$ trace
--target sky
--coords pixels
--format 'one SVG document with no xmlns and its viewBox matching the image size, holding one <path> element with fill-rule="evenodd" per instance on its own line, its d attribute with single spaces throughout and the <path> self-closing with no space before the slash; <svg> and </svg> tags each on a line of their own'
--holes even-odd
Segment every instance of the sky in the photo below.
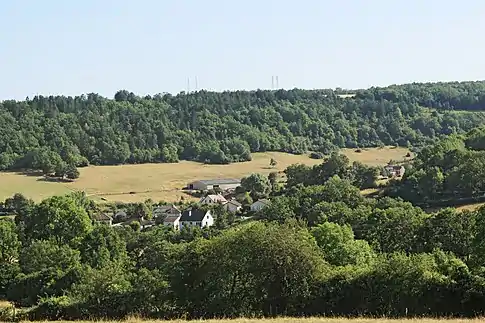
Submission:
<svg viewBox="0 0 485 323">
<path fill-rule="evenodd" d="M 279 88 L 361 88 L 413 82 L 478 80 L 485 79 L 485 42 L 482 37 L 485 26 L 485 1 L 480 0 L 238 0 L 27 0 L 0 0 L 0 100 L 11 99 L 20 100 L 37 95 L 79 95 L 83 93 L 95 93 L 112 98 L 119 89 L 126 89 L 140 95 L 195 90 L 197 81 L 198 89 L 218 91 L 240 89 L 272 89 L 272 76 L 278 75 Z"/>
</svg>

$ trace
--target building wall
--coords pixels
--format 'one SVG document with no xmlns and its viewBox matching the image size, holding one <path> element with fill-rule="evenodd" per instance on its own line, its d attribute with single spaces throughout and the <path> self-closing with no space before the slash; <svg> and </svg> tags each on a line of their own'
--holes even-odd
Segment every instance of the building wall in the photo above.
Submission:
<svg viewBox="0 0 485 323">
<path fill-rule="evenodd" d="M 235 213 L 240 209 L 242 208 L 240 207 L 239 207 L 233 204 L 229 203 L 228 202 L 225 206 L 226 210 L 230 212 Z"/>
<path fill-rule="evenodd" d="M 202 222 L 202 227 L 206 226 L 210 226 L 213 225 L 213 219 L 210 215 L 209 217 L 209 221 L 204 218 L 203 222 L 198 221 L 186 222 L 179 222 L 179 228 L 182 229 L 185 225 L 185 227 L 196 226 L 200 226 Z M 212 218 L 212 222 L 211 220 Z"/>
<path fill-rule="evenodd" d="M 174 228 L 175 230 L 179 229 L 180 224 L 179 221 L 180 220 L 177 220 L 173 222 L 164 222 L 163 224 L 166 226 L 170 226 Z"/>
<path fill-rule="evenodd" d="M 204 218 L 202 222 L 202 227 L 209 227 L 213 225 L 214 223 L 214 219 L 210 213 L 209 211 L 208 213 Z"/>
<path fill-rule="evenodd" d="M 192 189 L 195 190 L 208 190 L 208 186 L 203 183 L 199 181 L 194 181 L 196 182 L 189 183 L 189 189 L 191 185 L 192 187 Z"/>
<path fill-rule="evenodd" d="M 195 190 L 209 190 L 214 189 L 214 185 L 207 185 L 199 181 L 196 181 L 194 182 L 188 184 L 189 189 L 192 185 L 192 189 Z M 215 184 L 216 188 L 218 186 L 219 189 L 224 190 L 234 189 L 240 186 L 240 183 L 236 183 L 234 184 L 218 184 L 220 185 Z"/>
<path fill-rule="evenodd" d="M 224 190 L 228 190 L 235 189 L 241 185 L 238 183 L 234 184 L 225 184 L 219 185 L 219 189 Z"/>
</svg>

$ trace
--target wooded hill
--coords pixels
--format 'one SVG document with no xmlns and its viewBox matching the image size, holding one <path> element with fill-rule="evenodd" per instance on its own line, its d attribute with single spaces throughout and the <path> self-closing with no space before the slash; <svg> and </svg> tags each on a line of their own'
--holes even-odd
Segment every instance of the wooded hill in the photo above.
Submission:
<svg viewBox="0 0 485 323">
<path fill-rule="evenodd" d="M 218 93 L 203 91 L 173 95 L 168 94 L 140 97 L 125 90 L 117 92 L 112 100 L 96 94 L 88 94 L 75 97 L 53 96 L 47 97 L 39 96 L 23 101 L 3 101 L 0 105 L 0 170 L 27 168 L 38 169 L 48 173 L 58 171 L 62 174 L 73 168 L 90 164 L 109 164 L 163 162 L 174 162 L 183 159 L 212 163 L 225 163 L 249 160 L 251 152 L 268 151 L 281 151 L 300 154 L 310 150 L 326 154 L 340 147 L 368 147 L 386 145 L 421 146 L 439 136 L 466 132 L 485 121 L 484 113 L 456 112 L 460 110 L 478 111 L 485 108 L 485 82 L 412 84 L 355 91 L 355 97 L 341 98 L 338 94 L 347 93 L 340 90 L 315 90 L 239 91 Z"/>
</svg>

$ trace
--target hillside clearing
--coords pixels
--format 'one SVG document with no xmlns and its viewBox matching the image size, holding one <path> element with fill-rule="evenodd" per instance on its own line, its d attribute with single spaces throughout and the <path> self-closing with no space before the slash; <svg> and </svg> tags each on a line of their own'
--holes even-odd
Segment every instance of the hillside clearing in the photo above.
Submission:
<svg viewBox="0 0 485 323">
<path fill-rule="evenodd" d="M 149 164 L 106 166 L 92 166 L 80 169 L 80 178 L 73 183 L 60 183 L 44 181 L 42 177 L 25 175 L 11 172 L 0 173 L 0 201 L 19 192 L 37 201 L 53 195 L 60 195 L 73 191 L 83 191 L 96 200 L 135 202 L 143 201 L 150 198 L 155 201 L 177 201 L 183 198 L 187 200 L 193 198 L 179 190 L 189 182 L 198 179 L 227 178 L 240 178 L 252 173 L 268 174 L 275 171 L 282 171 L 291 164 L 302 163 L 308 165 L 320 164 L 322 160 L 312 159 L 305 155 L 296 155 L 276 152 L 254 153 L 252 161 L 225 165 L 208 165 L 195 162 L 183 161 L 173 164 Z M 348 156 L 351 161 L 360 161 L 369 165 L 384 165 L 391 160 L 402 160 L 409 150 L 403 148 L 385 148 L 364 149 L 359 154 L 352 149 L 345 149 L 341 151 Z M 273 168 L 269 166 L 269 162 L 272 157 L 277 161 L 277 165 Z"/>
</svg>

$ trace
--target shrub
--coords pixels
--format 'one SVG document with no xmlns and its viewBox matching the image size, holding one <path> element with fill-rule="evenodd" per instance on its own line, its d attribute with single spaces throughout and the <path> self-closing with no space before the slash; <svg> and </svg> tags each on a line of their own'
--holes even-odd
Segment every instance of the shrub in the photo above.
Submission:
<svg viewBox="0 0 485 323">
<path fill-rule="evenodd" d="M 310 158 L 315 159 L 322 159 L 324 158 L 324 154 L 320 152 L 313 152 L 310 154 Z"/>
</svg>

